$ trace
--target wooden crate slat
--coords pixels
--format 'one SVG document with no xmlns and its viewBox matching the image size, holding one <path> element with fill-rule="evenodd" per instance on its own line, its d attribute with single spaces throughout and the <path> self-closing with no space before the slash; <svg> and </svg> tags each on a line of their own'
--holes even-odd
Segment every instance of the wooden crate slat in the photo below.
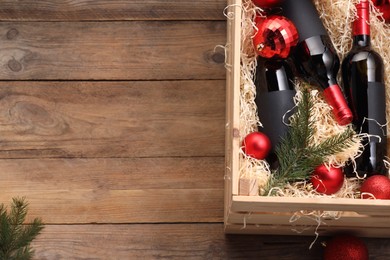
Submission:
<svg viewBox="0 0 390 260">
<path fill-rule="evenodd" d="M 0 82 L 0 125 L 0 158 L 85 157 L 164 157 L 177 156 L 181 157 L 198 156 L 224 156 L 224 122 L 225 118 L 224 95 L 224 81 L 163 81 L 109 82 Z"/>
<path fill-rule="evenodd" d="M 230 7 L 227 10 L 229 18 L 228 21 L 228 34 L 227 32 L 228 41 L 227 45 L 228 47 L 227 72 L 226 91 L 227 95 L 226 104 L 226 143 L 225 147 L 226 151 L 226 177 L 232 186 L 227 192 L 234 195 L 238 195 L 238 182 L 239 156 L 237 152 L 240 148 L 239 123 L 239 110 L 236 108 L 239 107 L 239 98 L 240 90 L 239 92 L 240 80 L 240 52 L 234 50 L 240 50 L 240 23 L 241 17 L 240 6 L 234 3 L 237 2 L 233 0 L 228 2 Z"/>
<path fill-rule="evenodd" d="M 242 211 L 249 212 L 293 212 L 302 210 L 307 211 L 315 210 L 340 211 L 350 211 L 367 215 L 379 215 L 390 216 L 390 200 L 371 200 L 355 199 L 333 198 L 327 198 L 323 197 L 319 198 L 304 198 L 282 197 L 275 197 L 233 196 L 231 210 L 238 212 Z"/>
<path fill-rule="evenodd" d="M 315 232 L 318 232 L 321 237 L 328 236 L 333 236 L 341 233 L 348 234 L 352 234 L 359 237 L 369 237 L 384 238 L 388 238 L 390 232 L 390 228 L 386 227 L 353 227 L 349 226 L 345 227 L 341 226 L 321 227 L 317 228 L 315 225 L 310 227 L 304 226 L 299 227 L 295 227 L 290 225 L 264 225 L 258 224 L 254 225 L 250 224 L 243 226 L 244 225 L 229 224 L 225 226 L 225 232 L 229 234 L 250 234 L 275 235 L 308 236 L 315 236 Z"/>
<path fill-rule="evenodd" d="M 318 224 L 318 220 L 312 215 L 308 215 L 306 216 L 299 213 L 285 213 L 278 212 L 278 213 L 269 212 L 257 213 L 239 213 L 233 212 L 229 214 L 228 223 L 246 225 L 244 224 L 280 225 L 284 225 L 288 224 L 292 226 L 312 226 Z M 338 227 L 379 227 L 390 228 L 389 216 L 371 216 L 363 215 L 352 212 L 343 212 L 340 218 L 335 212 L 331 212 L 333 217 L 323 217 L 321 221 L 323 221 L 322 225 L 325 227 L 331 226 Z"/>
<path fill-rule="evenodd" d="M 224 56 L 224 48 L 216 48 L 217 45 L 223 45 L 226 41 L 226 23 L 222 21 L 130 21 L 124 22 L 7 22 L 0 23 L 0 33 L 5 36 L 0 39 L 0 79 L 5 80 L 124 80 L 205 79 L 225 79 Z"/>
</svg>

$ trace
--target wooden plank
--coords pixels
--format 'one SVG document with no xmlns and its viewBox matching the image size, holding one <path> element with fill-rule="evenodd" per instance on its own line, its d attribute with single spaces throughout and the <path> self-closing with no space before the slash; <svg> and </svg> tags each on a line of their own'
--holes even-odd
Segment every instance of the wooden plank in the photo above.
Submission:
<svg viewBox="0 0 390 260">
<path fill-rule="evenodd" d="M 264 235 L 275 235 L 308 236 L 313 236 L 317 233 L 322 236 L 330 236 L 334 234 L 344 233 L 353 234 L 359 237 L 366 237 L 385 238 L 389 238 L 390 228 L 386 227 L 361 227 L 359 228 L 347 226 L 346 227 L 338 226 L 332 226 L 326 227 L 322 226 L 317 229 L 316 225 L 310 226 L 297 226 L 297 227 L 286 225 L 265 225 L 259 224 L 253 225 L 249 224 L 244 226 L 232 224 L 233 225 L 225 225 L 225 232 L 231 234 Z"/>
<path fill-rule="evenodd" d="M 225 116 L 224 95 L 224 81 L 162 81 L 112 82 L 73 82 L 0 82 L 0 158 L 85 157 L 152 157 L 224 156 L 224 124 Z"/>
<path fill-rule="evenodd" d="M 230 213 L 226 222 L 230 224 L 235 224 L 243 226 L 249 224 L 276 225 L 274 226 L 283 225 L 289 225 L 291 229 L 300 226 L 302 227 L 307 226 L 318 226 L 318 219 L 311 215 L 304 215 L 298 212 L 295 214 L 266 212 L 268 213 Z M 379 228 L 382 227 L 390 229 L 390 222 L 388 216 L 374 216 L 362 215 L 351 212 L 343 212 L 341 217 L 336 218 L 338 212 L 328 212 L 335 217 L 330 217 L 330 215 L 322 217 L 321 222 L 322 220 L 321 226 L 328 227 L 328 226 L 343 227 L 353 227 L 357 229 L 367 227 L 375 227 Z"/>
<path fill-rule="evenodd" d="M 32 245 L 36 252 L 35 259 L 47 260 L 52 259 L 90 259 L 270 259 L 289 260 L 293 259 L 308 260 L 322 260 L 323 249 L 320 242 L 327 241 L 329 237 L 320 237 L 311 250 L 309 246 L 314 240 L 314 236 L 306 237 L 293 236 L 287 237 L 275 236 L 223 235 L 222 224 L 166 224 L 154 225 L 148 224 L 144 225 L 118 225 L 46 226 L 43 232 Z M 385 249 L 390 247 L 390 239 L 372 239 L 362 238 L 369 250 L 370 259 L 390 259 L 390 251 Z"/>
<path fill-rule="evenodd" d="M 74 0 L 70 1 L 56 0 L 47 1 L 41 0 L 26 0 L 22 1 L 2 0 L 0 7 L 0 20 L 35 21 L 65 21 L 94 20 L 147 20 L 151 19 L 156 20 L 224 20 L 223 11 L 226 5 L 226 0 L 200 0 L 196 1 L 186 0 L 175 1 L 171 0 L 166 0 L 162 1 L 156 0 L 139 0 L 135 1 L 121 0 Z"/>
<path fill-rule="evenodd" d="M 80 223 L 143 223 L 166 222 L 213 222 L 222 221 L 223 215 L 223 157 L 199 157 L 195 158 L 149 158 L 127 159 L 0 159 L 0 191 L 0 202 L 8 204 L 13 197 L 25 196 L 30 204 L 30 217 L 41 217 L 45 223 L 65 223 L 69 224 Z"/>
<path fill-rule="evenodd" d="M 225 238 L 221 224 L 174 224 L 164 225 L 108 225 L 60 226 L 48 226 L 33 244 L 36 252 L 36 259 L 78 259 L 86 256 L 90 259 L 255 259 L 267 253 L 268 259 L 287 259 L 301 251 L 302 259 L 320 259 L 316 250 L 308 250 L 310 238 L 297 238 L 276 246 L 274 243 L 280 241 L 278 237 L 272 238 L 245 236 L 232 236 Z"/>
<path fill-rule="evenodd" d="M 228 41 L 227 43 L 228 49 L 227 53 L 228 58 L 226 88 L 227 95 L 226 102 L 226 150 L 226 174 L 231 182 L 226 190 L 226 196 L 238 195 L 239 169 L 239 160 L 240 138 L 239 134 L 240 124 L 239 118 L 240 116 L 239 112 L 240 103 L 239 99 L 240 95 L 241 68 L 240 66 L 241 60 L 240 56 L 241 44 L 241 12 L 240 10 L 241 0 L 228 0 L 229 7 L 227 11 L 232 19 L 228 19 L 227 28 Z"/>
<path fill-rule="evenodd" d="M 0 23 L 0 34 L 5 35 L 0 40 L 0 79 L 5 80 L 131 80 L 196 79 L 225 79 L 224 54 L 224 49 L 215 47 L 226 43 L 226 26 L 224 21 L 134 21 L 130 22 L 6 22 Z"/>
<path fill-rule="evenodd" d="M 318 210 L 331 211 L 349 211 L 367 215 L 390 216 L 390 200 L 374 200 L 360 199 L 338 198 L 329 198 L 324 197 L 314 198 L 281 197 L 253 196 L 233 196 L 231 210 L 238 212 L 294 212 L 303 210 L 306 211 Z"/>
</svg>

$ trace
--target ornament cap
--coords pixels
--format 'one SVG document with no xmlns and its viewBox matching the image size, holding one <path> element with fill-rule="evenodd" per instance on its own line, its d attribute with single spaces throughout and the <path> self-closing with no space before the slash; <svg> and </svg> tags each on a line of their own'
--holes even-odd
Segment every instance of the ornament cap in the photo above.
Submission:
<svg viewBox="0 0 390 260">
<path fill-rule="evenodd" d="M 257 45 L 257 51 L 261 51 L 265 48 L 265 44 L 263 43 L 261 43 Z"/>
</svg>

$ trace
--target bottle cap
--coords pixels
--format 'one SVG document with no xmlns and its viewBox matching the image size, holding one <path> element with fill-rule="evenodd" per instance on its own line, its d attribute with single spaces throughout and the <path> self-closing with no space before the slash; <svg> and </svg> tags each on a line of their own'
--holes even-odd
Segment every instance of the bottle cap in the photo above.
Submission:
<svg viewBox="0 0 390 260">
<path fill-rule="evenodd" d="M 353 23 L 353 34 L 354 36 L 359 35 L 370 35 L 370 27 L 369 23 L 370 19 L 369 15 L 370 13 L 370 9 L 369 2 L 366 0 L 360 0 L 360 2 L 356 5 L 357 13 L 357 17 L 355 21 Z"/>
<path fill-rule="evenodd" d="M 332 106 L 334 116 L 339 125 L 346 125 L 352 122 L 353 118 L 353 115 L 345 100 L 343 93 L 341 91 L 340 87 L 336 84 L 325 89 L 323 93 L 324 97 L 328 104 Z"/>
</svg>

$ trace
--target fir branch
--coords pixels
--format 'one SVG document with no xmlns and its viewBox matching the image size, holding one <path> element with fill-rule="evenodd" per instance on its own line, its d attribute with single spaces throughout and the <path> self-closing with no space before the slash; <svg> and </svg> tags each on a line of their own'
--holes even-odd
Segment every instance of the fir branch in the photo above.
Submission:
<svg viewBox="0 0 390 260">
<path fill-rule="evenodd" d="M 344 132 L 326 139 L 317 145 L 311 145 L 311 141 L 315 130 L 314 123 L 311 117 L 311 113 L 314 103 L 309 91 L 303 90 L 301 99 L 297 106 L 297 110 L 291 121 L 291 125 L 287 135 L 280 143 L 275 150 L 279 163 L 279 168 L 273 172 L 267 191 L 274 187 L 282 187 L 289 182 L 303 180 L 307 179 L 315 168 L 319 165 L 323 164 L 326 157 L 340 152 L 351 146 L 352 142 L 353 131 L 350 127 Z"/>
<path fill-rule="evenodd" d="M 293 116 L 291 122 L 291 128 L 295 129 L 295 131 L 291 131 L 291 141 L 295 144 L 298 149 L 303 148 L 309 145 L 309 142 L 314 132 L 314 123 L 311 119 L 311 110 L 313 106 L 313 101 L 308 90 L 304 90 L 302 93 L 302 100 L 298 103 L 296 115 Z"/>
<path fill-rule="evenodd" d="M 284 178 L 290 178 L 299 179 L 307 170 L 304 163 L 302 161 L 306 156 L 307 151 L 306 151 L 314 132 L 314 127 L 311 118 L 311 110 L 313 106 L 313 101 L 308 90 L 304 90 L 302 93 L 302 98 L 297 106 L 297 110 L 294 116 L 292 117 L 290 129 L 287 135 L 276 148 L 275 152 L 278 158 L 280 166 L 278 170 L 273 175 L 278 182 L 285 182 Z"/>
<path fill-rule="evenodd" d="M 351 128 L 347 128 L 343 133 L 330 137 L 324 140 L 323 142 L 316 146 L 312 146 L 308 147 L 308 152 L 314 156 L 319 156 L 317 157 L 323 158 L 340 152 L 346 149 L 352 145 L 353 145 L 353 142 L 352 137 L 354 133 L 355 132 Z"/>
<path fill-rule="evenodd" d="M 0 259 L 13 259 L 18 260 L 27 259 L 31 259 L 33 252 L 30 246 L 31 243 L 36 236 L 40 234 L 44 226 L 39 218 L 35 218 L 31 224 L 24 224 L 28 209 L 28 204 L 24 198 L 14 198 L 12 203 L 10 212 L 8 213 L 6 208 L 2 203 L 0 206 Z"/>
</svg>

